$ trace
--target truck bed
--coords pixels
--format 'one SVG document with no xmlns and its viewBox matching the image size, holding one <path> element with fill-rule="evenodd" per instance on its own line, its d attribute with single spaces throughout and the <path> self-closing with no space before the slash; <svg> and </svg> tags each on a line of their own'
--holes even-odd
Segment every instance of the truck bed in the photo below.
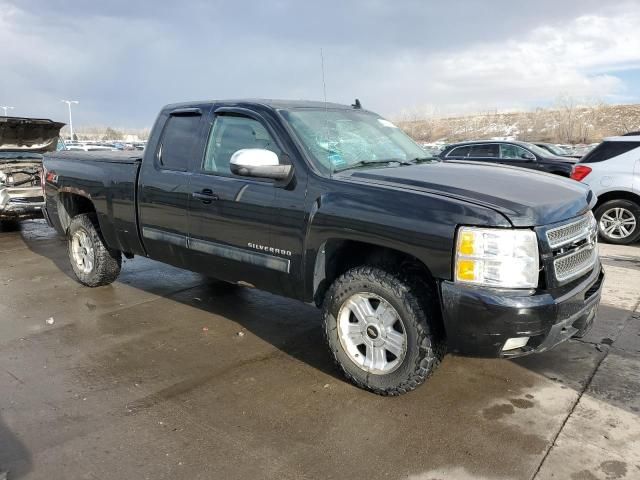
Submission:
<svg viewBox="0 0 640 480">
<path fill-rule="evenodd" d="M 70 220 L 67 210 L 76 208 L 69 201 L 69 195 L 79 195 L 90 199 L 95 209 L 102 233 L 109 245 L 122 251 L 138 254 L 144 253 L 137 230 L 136 215 L 137 178 L 143 152 L 135 151 L 97 151 L 93 152 L 73 151 L 61 151 L 44 154 L 45 169 L 52 174 L 49 184 L 55 186 L 57 201 L 49 202 L 47 209 L 50 219 L 54 220 L 52 224 L 60 233 L 64 233 Z"/>
</svg>

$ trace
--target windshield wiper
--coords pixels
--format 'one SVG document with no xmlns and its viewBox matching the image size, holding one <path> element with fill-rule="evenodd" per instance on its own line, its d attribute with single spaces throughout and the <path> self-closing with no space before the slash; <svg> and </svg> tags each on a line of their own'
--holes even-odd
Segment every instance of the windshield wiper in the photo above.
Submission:
<svg viewBox="0 0 640 480">
<path fill-rule="evenodd" d="M 345 167 L 338 169 L 334 170 L 335 173 L 340 172 L 351 169 L 369 166 L 379 164 L 388 164 L 410 165 L 413 163 L 408 161 L 399 159 L 388 159 L 386 160 L 362 160 Z"/>
</svg>

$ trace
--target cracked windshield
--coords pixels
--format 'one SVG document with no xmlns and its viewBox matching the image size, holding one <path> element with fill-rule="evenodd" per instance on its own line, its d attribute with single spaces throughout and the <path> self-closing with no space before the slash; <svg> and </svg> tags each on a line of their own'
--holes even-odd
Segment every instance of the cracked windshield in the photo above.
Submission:
<svg viewBox="0 0 640 480">
<path fill-rule="evenodd" d="M 322 171 L 335 172 L 364 166 L 408 164 L 425 159 L 426 152 L 391 122 L 368 112 L 345 110 L 306 109 L 283 112 L 285 117 L 298 135 L 306 150 Z"/>
</svg>

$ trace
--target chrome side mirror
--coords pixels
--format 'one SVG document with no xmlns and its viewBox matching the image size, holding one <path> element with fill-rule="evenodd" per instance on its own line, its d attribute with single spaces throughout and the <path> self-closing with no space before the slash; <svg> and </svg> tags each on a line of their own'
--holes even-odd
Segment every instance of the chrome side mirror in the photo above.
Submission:
<svg viewBox="0 0 640 480">
<path fill-rule="evenodd" d="M 277 154 L 267 149 L 251 148 L 249 149 L 242 149 L 235 152 L 230 159 L 230 169 L 233 174 L 242 176 L 262 178 L 267 178 L 275 180 L 286 180 L 290 176 L 292 169 L 292 165 L 280 165 Z"/>
</svg>

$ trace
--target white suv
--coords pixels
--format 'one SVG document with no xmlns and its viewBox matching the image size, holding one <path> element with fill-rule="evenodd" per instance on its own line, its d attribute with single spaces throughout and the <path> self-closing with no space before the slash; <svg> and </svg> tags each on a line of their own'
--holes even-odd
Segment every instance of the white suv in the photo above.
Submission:
<svg viewBox="0 0 640 480">
<path fill-rule="evenodd" d="M 571 178 L 589 185 L 598 198 L 594 213 L 598 221 L 600 236 L 606 242 L 618 244 L 631 244 L 640 238 L 640 132 L 629 135 L 606 138 L 603 142 L 585 156 L 573 168 Z"/>
</svg>

